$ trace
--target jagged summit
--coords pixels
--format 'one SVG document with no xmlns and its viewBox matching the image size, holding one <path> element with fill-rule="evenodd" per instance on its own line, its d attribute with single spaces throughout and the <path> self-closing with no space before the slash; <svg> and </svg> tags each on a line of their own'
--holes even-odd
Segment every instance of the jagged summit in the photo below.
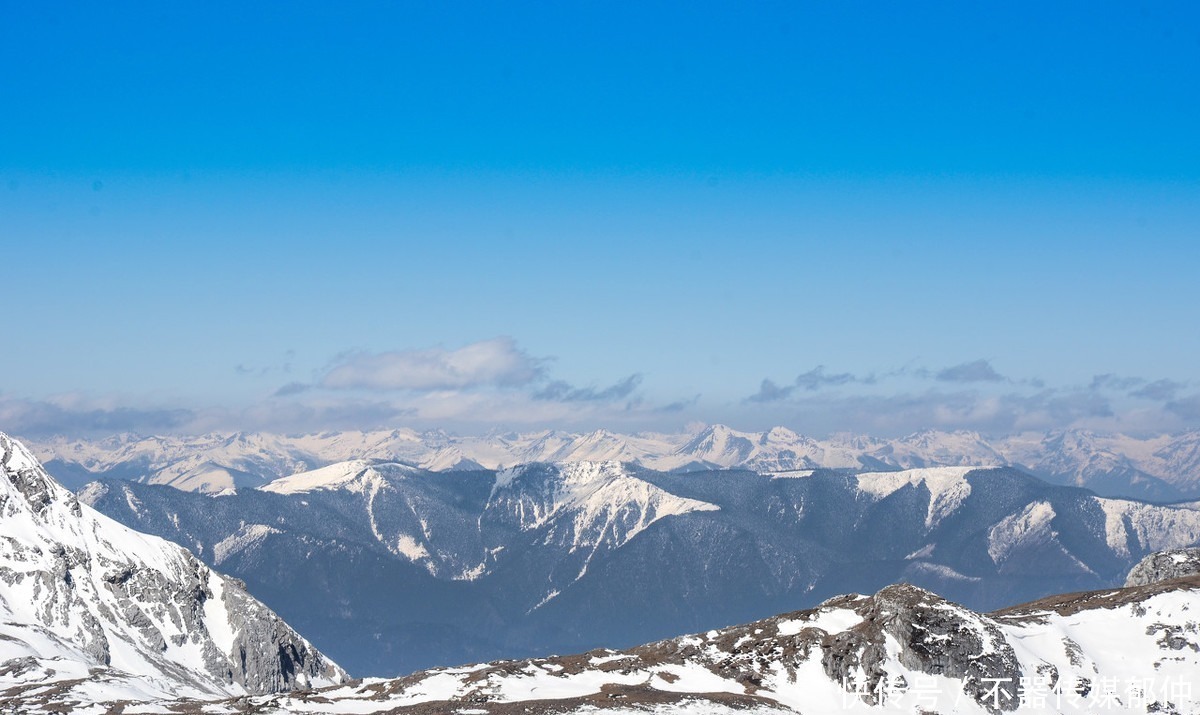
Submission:
<svg viewBox="0 0 1200 715">
<path fill-rule="evenodd" d="M 242 583 L 215 573 L 180 546 L 132 530 L 94 511 L 56 482 L 20 443 L 0 433 L 0 662 L 0 689 L 12 693 L 58 681 L 66 691 L 76 687 L 175 695 L 209 696 L 267 692 L 342 682 L 347 675 L 244 590 Z"/>
</svg>

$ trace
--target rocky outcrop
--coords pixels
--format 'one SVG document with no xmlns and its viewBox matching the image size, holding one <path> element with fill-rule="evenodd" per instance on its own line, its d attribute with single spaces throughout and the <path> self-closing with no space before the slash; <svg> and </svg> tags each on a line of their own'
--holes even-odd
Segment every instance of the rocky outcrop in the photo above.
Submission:
<svg viewBox="0 0 1200 715">
<path fill-rule="evenodd" d="M 887 665 L 893 658 L 908 670 L 935 676 L 944 676 L 963 681 L 963 692 L 988 710 L 1015 709 L 1016 699 L 996 697 L 989 683 L 1019 683 L 1022 676 L 1019 660 L 997 625 L 989 619 L 912 585 L 898 584 L 884 588 L 860 607 L 861 623 L 840 633 L 829 636 L 823 643 L 822 664 L 826 674 L 836 682 L 855 683 L 864 701 L 876 705 L 889 684 L 879 682 L 889 677 Z M 889 654 L 889 637 L 894 651 Z"/>
<path fill-rule="evenodd" d="M 1167 550 L 1151 554 L 1142 559 L 1129 573 L 1125 582 L 1126 587 L 1146 585 L 1161 581 L 1200 574 L 1200 547 Z"/>
</svg>

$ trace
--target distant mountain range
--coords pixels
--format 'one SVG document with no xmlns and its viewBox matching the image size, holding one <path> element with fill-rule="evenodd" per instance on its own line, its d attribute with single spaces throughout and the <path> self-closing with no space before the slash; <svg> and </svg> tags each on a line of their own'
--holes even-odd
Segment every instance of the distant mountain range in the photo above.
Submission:
<svg viewBox="0 0 1200 715">
<path fill-rule="evenodd" d="M 491 469 L 536 462 L 620 461 L 660 471 L 676 472 L 734 468 L 773 473 L 821 468 L 888 470 L 940 466 L 1014 466 L 1053 483 L 1087 487 L 1105 496 L 1124 496 L 1163 502 L 1200 498 L 1200 431 L 1146 438 L 1077 431 L 1022 434 L 992 440 L 973 432 L 920 432 L 894 440 L 847 434 L 819 440 L 779 427 L 763 432 L 741 432 L 716 424 L 691 434 L 619 434 L 603 430 L 582 434 L 553 431 L 461 437 L 438 431 L 418 432 L 406 429 L 369 432 L 347 431 L 295 436 L 261 433 L 210 434 L 198 436 L 142 436 L 127 434 L 95 441 L 61 438 L 30 442 L 33 449 L 59 478 L 72 489 L 98 478 L 117 478 L 210 493 L 232 488 L 258 487 L 281 477 L 352 459 L 383 459 L 435 471 Z"/>
<path fill-rule="evenodd" d="M 1009 468 L 944 467 L 893 472 L 812 471 L 766 476 L 744 470 L 664 474 L 613 462 L 526 465 L 498 471 L 433 472 L 391 462 L 353 461 L 279 479 L 263 489 L 211 496 L 128 482 L 93 483 L 77 497 L 56 483 L 21 444 L 0 434 L 0 711 L 29 713 L 160 713 L 556 715 L 778 715 L 849 710 L 988 714 L 1104 712 L 1200 713 L 1200 549 L 1160 549 L 1200 539 L 1200 502 L 1170 506 L 1102 498 L 1082 489 L 1049 485 Z M 305 621 L 330 642 L 339 630 L 356 630 L 346 642 L 365 650 L 386 648 L 407 631 L 409 652 L 447 646 L 455 629 L 487 647 L 506 634 L 510 651 L 523 637 L 610 641 L 691 620 L 711 620 L 762 607 L 775 594 L 793 603 L 836 583 L 869 583 L 897 575 L 906 582 L 828 598 L 815 607 L 628 648 L 439 668 L 392 679 L 347 680 L 345 673 L 233 580 L 211 570 L 177 546 L 117 524 L 89 507 L 88 502 L 165 529 L 213 561 L 258 572 L 273 601 L 309 615 Z M 1111 582 L 1105 590 L 1057 595 L 983 615 L 913 584 L 931 578 L 980 600 L 1061 583 Z M 1117 568 L 1152 550 L 1125 574 Z M 230 535 L 207 544 L 204 531 Z"/>
<path fill-rule="evenodd" d="M 1049 484 L 1012 468 L 943 467 L 881 472 L 814 470 L 765 475 L 746 470 L 658 472 L 615 461 L 520 465 L 509 469 L 435 472 L 389 461 L 354 460 L 275 480 L 264 486 L 214 496 L 131 482 L 96 482 L 81 490 L 79 499 L 126 525 L 185 545 L 213 566 L 245 580 L 248 588 L 354 674 L 393 675 L 435 665 L 631 645 L 666 636 L 742 622 L 812 604 L 842 592 L 872 592 L 899 580 L 931 589 L 973 608 L 993 608 L 1058 592 L 1120 586 L 1129 568 L 1148 552 L 1200 543 L 1200 501 L 1166 505 L 1100 497 L 1084 489 Z"/>
</svg>

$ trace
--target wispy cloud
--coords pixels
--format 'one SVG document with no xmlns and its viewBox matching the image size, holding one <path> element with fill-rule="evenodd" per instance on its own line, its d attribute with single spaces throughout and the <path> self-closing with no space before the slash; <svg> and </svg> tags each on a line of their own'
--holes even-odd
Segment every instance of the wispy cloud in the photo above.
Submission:
<svg viewBox="0 0 1200 715">
<path fill-rule="evenodd" d="M 932 387 L 926 390 L 885 393 L 826 393 L 804 394 L 788 400 L 758 405 L 756 413 L 746 418 L 789 425 L 802 431 L 818 434 L 844 431 L 885 436 L 909 433 L 923 429 L 972 430 L 990 434 L 1006 434 L 1028 430 L 1057 429 L 1078 426 L 1121 428 L 1119 417 L 1108 400 L 1094 393 L 1083 391 L 1040 390 L 1032 394 L 1012 389 L 997 393 L 962 388 L 949 391 Z M 1141 428 L 1145 424 L 1139 423 L 1128 428 Z M 758 427 L 770 426 L 764 422 L 759 422 Z"/>
<path fill-rule="evenodd" d="M 1011 377 L 1003 374 L 984 358 L 937 369 L 911 365 L 861 376 L 852 373 L 830 371 L 821 366 L 802 374 L 791 384 L 780 384 L 768 378 L 761 381 L 758 390 L 741 401 L 742 406 L 754 405 L 754 413 L 745 413 L 750 420 L 768 420 L 816 433 L 843 431 L 884 434 L 929 428 L 977 430 L 991 434 L 1079 427 L 1105 431 L 1156 432 L 1200 427 L 1200 397 L 1176 398 L 1188 383 L 1165 379 L 1153 381 L 1108 373 L 1094 376 L 1090 384 L 1048 386 L 1039 378 Z M 1148 407 L 1136 400 L 1158 401 L 1158 406 Z"/>
<path fill-rule="evenodd" d="M 1139 389 L 1130 392 L 1129 396 L 1145 399 L 1164 402 L 1173 400 L 1176 396 L 1187 384 L 1168 379 L 1160 379 L 1146 384 Z"/>
<path fill-rule="evenodd" d="M 860 377 L 850 373 L 827 373 L 824 365 L 819 365 L 814 368 L 797 376 L 791 384 L 782 386 L 769 379 L 763 379 L 758 392 L 745 399 L 750 402 L 772 402 L 786 399 L 798 390 L 813 392 L 829 387 L 841 386 L 855 383 L 868 384 L 874 384 L 877 379 L 873 376 Z"/>
<path fill-rule="evenodd" d="M 486 387 L 506 387 L 527 385 L 543 377 L 545 373 L 544 361 L 533 357 L 519 348 L 511 338 L 499 337 L 470 344 L 454 350 L 439 348 L 394 351 L 374 354 L 360 353 L 343 356 L 319 379 L 318 386 L 329 389 L 358 389 L 426 391 Z"/>
<path fill-rule="evenodd" d="M 758 392 L 746 398 L 747 401 L 762 403 L 779 401 L 788 398 L 794 390 L 795 386 L 780 386 L 771 380 L 765 378 L 762 381 Z"/>
<path fill-rule="evenodd" d="M 1147 381 L 1139 377 L 1121 376 L 1111 373 L 1104 373 L 1106 374 L 1095 375 L 1092 380 L 1089 387 L 1093 390 L 1100 390 L 1104 389 L 1118 391 L 1125 391 L 1130 390 L 1144 384 Z"/>
<path fill-rule="evenodd" d="M 149 434 L 171 432 L 187 427 L 195 420 L 196 411 L 180 407 L 137 407 L 118 405 L 93 405 L 77 399 L 43 400 L 8 399 L 0 399 L 0 425 L 23 434 L 42 436 L 55 434 L 78 435 L 111 434 L 125 432 L 136 432 Z"/>
<path fill-rule="evenodd" d="M 827 374 L 823 365 L 818 365 L 817 367 L 805 373 L 800 374 L 795 380 L 795 386 L 804 390 L 813 391 L 830 386 L 835 386 L 858 382 L 871 382 L 874 378 L 859 378 L 849 373 Z"/>
<path fill-rule="evenodd" d="M 278 388 L 273 394 L 273 396 L 282 397 L 300 394 L 311 390 L 313 386 L 309 384 L 300 382 L 290 382 Z"/>
<path fill-rule="evenodd" d="M 239 375 L 257 377 L 261 377 L 273 374 L 289 374 L 292 370 L 292 361 L 294 360 L 296 353 L 294 349 L 289 349 L 284 354 L 284 360 L 277 364 L 255 366 L 242 363 L 237 364 L 234 368 L 235 373 Z"/>
<path fill-rule="evenodd" d="M 717 401 L 658 394 L 642 372 L 632 372 L 614 382 L 580 383 L 551 375 L 552 360 L 532 356 L 508 338 L 494 338 L 454 349 L 428 348 L 341 356 L 307 382 L 292 381 L 239 407 L 207 407 L 161 400 L 104 398 L 69 395 L 39 400 L 0 396 L 0 428 L 24 435 L 201 432 L 213 430 L 319 431 L 329 429 L 372 429 L 402 426 L 472 431 L 552 427 L 673 430 L 690 421 L 725 422 L 757 429 L 781 424 L 812 435 L 843 431 L 887 436 L 925 429 L 967 429 L 995 435 L 1022 431 L 1075 428 L 1144 433 L 1200 428 L 1200 394 L 1183 394 L 1189 383 L 1168 379 L 1151 380 L 1106 373 L 1080 385 L 1045 386 L 1038 380 L 1002 376 L 986 359 L 939 369 L 911 366 L 864 375 L 817 366 L 782 384 L 763 378 L 755 393 L 743 399 Z"/>
<path fill-rule="evenodd" d="M 1190 422 L 1200 422 L 1200 392 L 1169 402 L 1165 405 L 1165 409 Z"/>
<path fill-rule="evenodd" d="M 681 413 L 695 406 L 700 401 L 700 395 L 698 394 L 690 398 L 676 401 L 661 406 L 656 409 L 657 412 L 666 414 L 675 413 Z"/>
<path fill-rule="evenodd" d="M 564 381 L 558 380 L 549 382 L 545 386 L 533 393 L 533 399 L 566 402 L 622 400 L 630 396 L 642 382 L 642 375 L 634 373 L 608 387 L 600 389 L 594 387 L 576 388 Z"/>
<path fill-rule="evenodd" d="M 987 360 L 981 359 L 967 362 L 940 370 L 936 375 L 937 380 L 945 382 L 970 383 L 977 382 L 1002 382 L 1008 379 L 996 371 Z"/>
</svg>

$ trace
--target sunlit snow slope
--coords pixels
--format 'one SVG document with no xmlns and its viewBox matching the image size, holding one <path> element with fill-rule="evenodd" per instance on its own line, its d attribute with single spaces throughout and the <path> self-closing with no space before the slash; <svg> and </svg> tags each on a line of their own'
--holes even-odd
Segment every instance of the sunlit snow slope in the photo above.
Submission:
<svg viewBox="0 0 1200 715">
<path fill-rule="evenodd" d="M 267 608 L 246 593 L 241 583 L 212 571 L 183 548 L 159 538 L 136 532 L 94 511 L 53 480 L 21 444 L 0 433 L 0 702 L 7 698 L 25 707 L 73 693 L 84 700 L 138 699 L 184 695 L 194 697 L 261 693 L 342 682 L 347 676 Z"/>
</svg>

